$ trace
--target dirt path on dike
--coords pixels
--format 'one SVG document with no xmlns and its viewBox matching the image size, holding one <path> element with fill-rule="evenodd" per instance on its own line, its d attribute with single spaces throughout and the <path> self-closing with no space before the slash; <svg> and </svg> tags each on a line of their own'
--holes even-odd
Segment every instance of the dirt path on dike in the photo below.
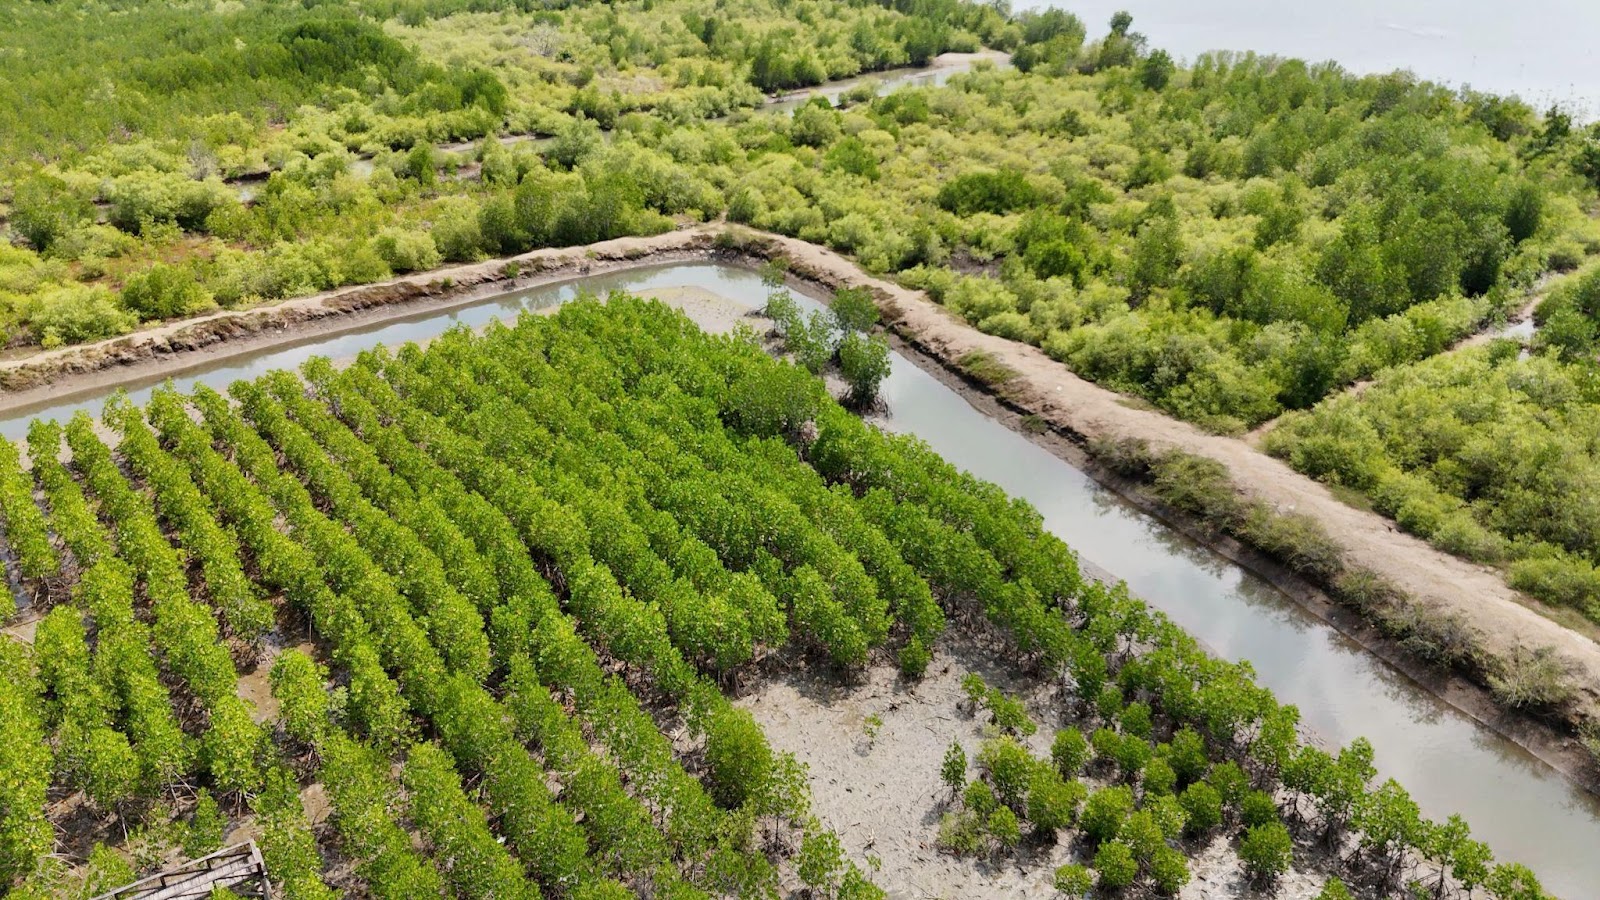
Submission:
<svg viewBox="0 0 1600 900">
<path fill-rule="evenodd" d="M 835 252 L 794 239 L 763 234 L 792 261 L 794 270 L 828 284 L 870 286 L 888 298 L 884 314 L 892 326 L 921 349 L 948 363 L 978 351 L 1018 373 L 1006 383 L 1005 400 L 1084 440 L 1106 437 L 1145 439 L 1152 447 L 1174 447 L 1222 462 L 1240 488 L 1283 511 L 1313 516 L 1346 551 L 1347 561 L 1382 575 L 1427 607 L 1461 616 L 1472 627 L 1484 653 L 1503 660 L 1520 649 L 1552 647 L 1572 662 L 1579 709 L 1586 718 L 1600 714 L 1600 644 L 1536 612 L 1537 602 L 1508 587 L 1499 571 L 1451 556 L 1403 532 L 1379 514 L 1354 508 L 1337 499 L 1326 487 L 1238 438 L 1215 435 L 1156 411 L 1138 408 L 1126 397 L 1081 378 L 1037 348 L 980 332 L 953 316 L 925 294 L 869 275 Z"/>
<path fill-rule="evenodd" d="M 1498 571 L 1453 557 L 1397 530 L 1385 517 L 1344 504 L 1321 485 L 1238 438 L 1219 436 L 1132 403 L 1128 398 L 1080 378 L 1035 347 L 976 331 L 922 293 L 867 274 L 850 260 L 828 249 L 781 236 L 713 223 L 648 237 L 615 239 L 586 247 L 538 250 L 514 257 L 440 269 L 366 286 L 341 289 L 247 310 L 220 312 L 97 343 L 0 361 L 0 413 L 28 406 L 43 396 L 114 384 L 158 372 L 377 322 L 445 309 L 534 284 L 653 262 L 710 253 L 725 230 L 744 236 L 743 242 L 766 242 L 766 254 L 787 256 L 794 272 L 829 286 L 867 286 L 879 292 L 886 321 L 918 349 L 948 364 L 978 350 L 1017 373 L 1006 385 L 1004 402 L 1037 415 L 1056 428 L 1081 440 L 1109 437 L 1144 439 L 1154 447 L 1174 447 L 1222 462 L 1241 488 L 1281 510 L 1313 516 L 1345 550 L 1349 562 L 1384 576 L 1427 607 L 1461 616 L 1473 629 L 1485 653 L 1504 660 L 1521 648 L 1553 647 L 1571 662 L 1579 714 L 1600 719 L 1600 644 L 1538 613 L 1536 602 L 1511 589 Z M 521 273 L 507 274 L 513 262 Z"/>
</svg>

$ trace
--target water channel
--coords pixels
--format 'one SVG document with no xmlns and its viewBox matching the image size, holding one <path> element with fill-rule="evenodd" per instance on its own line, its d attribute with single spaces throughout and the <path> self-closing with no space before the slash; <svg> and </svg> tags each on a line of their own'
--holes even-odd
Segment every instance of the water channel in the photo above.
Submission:
<svg viewBox="0 0 1600 900">
<path fill-rule="evenodd" d="M 1307 724 L 1326 742 L 1342 745 L 1363 734 L 1375 745 L 1380 777 L 1394 777 L 1407 787 L 1426 815 L 1438 819 L 1460 811 L 1500 858 L 1527 863 L 1560 896 L 1572 900 L 1594 896 L 1600 877 L 1600 804 L 1534 757 L 1453 709 L 1348 640 L 1267 583 L 1136 510 L 1074 467 L 970 405 L 962 396 L 897 353 L 883 392 L 889 408 L 884 427 L 918 436 L 952 462 L 1033 503 L 1048 526 L 1087 560 L 1111 573 L 1227 659 L 1247 660 L 1282 701 L 1298 705 Z M 704 289 L 753 310 L 763 304 L 766 291 L 754 270 L 714 263 L 677 263 L 652 266 L 533 287 L 454 308 L 310 338 L 301 343 L 167 373 L 181 390 L 202 382 L 218 388 L 278 368 L 294 368 L 314 354 L 344 359 L 374 345 L 428 339 L 453 326 L 479 327 L 494 319 L 554 306 L 580 294 L 690 287 Z M 0 434 L 23 436 L 27 420 L 37 416 L 65 419 L 81 408 L 97 414 L 109 390 L 102 388 L 91 394 L 58 396 L 0 419 Z M 124 384 L 134 401 L 143 401 L 162 378 Z"/>
</svg>

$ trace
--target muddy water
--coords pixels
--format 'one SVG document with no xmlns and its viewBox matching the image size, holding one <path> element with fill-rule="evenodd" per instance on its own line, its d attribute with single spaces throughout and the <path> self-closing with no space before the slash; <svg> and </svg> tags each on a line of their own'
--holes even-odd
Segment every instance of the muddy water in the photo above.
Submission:
<svg viewBox="0 0 1600 900">
<path fill-rule="evenodd" d="M 1031 502 L 1044 515 L 1046 524 L 1088 560 L 1120 578 L 1217 652 L 1231 659 L 1251 661 L 1260 678 L 1282 701 L 1298 705 L 1307 724 L 1329 743 L 1343 744 L 1363 734 L 1373 742 L 1381 776 L 1400 779 L 1431 818 L 1461 812 L 1500 858 L 1530 864 L 1557 894 L 1570 900 L 1593 897 L 1600 885 L 1600 804 L 1529 754 L 1446 705 L 1327 626 L 1273 587 L 1125 504 L 1080 471 L 970 406 L 963 397 L 897 354 L 883 391 L 890 410 L 885 427 L 920 437 L 945 458 Z M 295 367 L 312 355 L 345 358 L 376 344 L 428 339 L 455 325 L 474 327 L 527 310 L 547 308 L 585 292 L 700 287 L 755 309 L 767 293 L 753 270 L 707 263 L 652 266 L 517 291 L 472 305 L 307 340 L 302 344 L 171 373 L 180 389 L 202 382 L 217 387 L 276 368 Z M 32 416 L 66 417 L 80 408 L 98 412 L 103 392 L 95 396 L 64 397 L 0 421 L 0 434 L 19 436 Z M 136 401 L 147 397 L 156 379 L 125 385 Z"/>
</svg>

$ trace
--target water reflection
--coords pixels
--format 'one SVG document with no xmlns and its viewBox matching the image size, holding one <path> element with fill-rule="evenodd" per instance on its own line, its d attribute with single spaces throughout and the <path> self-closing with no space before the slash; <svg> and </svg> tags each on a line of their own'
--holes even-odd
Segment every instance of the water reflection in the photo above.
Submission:
<svg viewBox="0 0 1600 900">
<path fill-rule="evenodd" d="M 778 113 L 788 113 L 798 109 L 814 97 L 824 97 L 836 106 L 839 98 L 860 87 L 871 87 L 874 96 L 883 96 L 895 90 L 908 87 L 941 87 L 955 75 L 969 71 L 981 60 L 1002 68 L 1009 66 L 1009 58 L 1005 53 L 985 52 L 972 54 L 946 54 L 936 58 L 931 67 L 894 69 L 830 82 L 811 89 L 805 89 L 767 104 L 765 110 Z"/>
</svg>

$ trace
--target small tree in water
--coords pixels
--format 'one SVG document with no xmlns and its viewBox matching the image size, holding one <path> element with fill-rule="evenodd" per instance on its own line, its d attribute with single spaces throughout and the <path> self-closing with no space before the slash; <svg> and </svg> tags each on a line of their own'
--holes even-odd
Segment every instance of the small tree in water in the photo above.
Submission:
<svg viewBox="0 0 1600 900">
<path fill-rule="evenodd" d="M 868 335 L 852 332 L 846 334 L 839 346 L 838 353 L 840 371 L 850 390 L 848 401 L 851 405 L 860 408 L 869 406 L 877 400 L 880 385 L 890 372 L 890 350 L 886 339 L 879 335 Z"/>
</svg>

